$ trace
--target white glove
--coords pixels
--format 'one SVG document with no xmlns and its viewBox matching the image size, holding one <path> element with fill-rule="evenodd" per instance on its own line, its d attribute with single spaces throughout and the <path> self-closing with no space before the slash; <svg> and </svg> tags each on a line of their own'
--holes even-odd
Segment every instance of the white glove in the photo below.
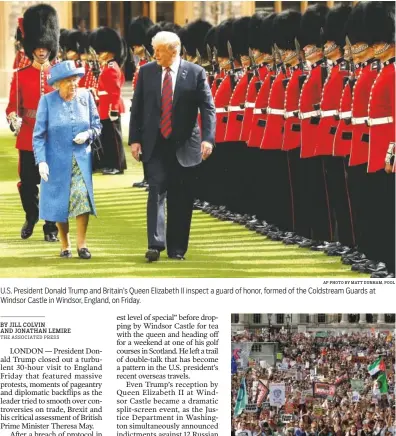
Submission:
<svg viewBox="0 0 396 436">
<path fill-rule="evenodd" d="M 73 141 L 78 144 L 82 144 L 86 142 L 89 138 L 90 136 L 88 131 L 84 131 L 76 135 Z"/>
<path fill-rule="evenodd" d="M 48 181 L 49 172 L 49 168 L 46 162 L 40 162 L 39 165 L 39 173 L 42 179 L 46 182 Z"/>
<path fill-rule="evenodd" d="M 13 131 L 15 136 L 17 136 L 20 130 L 22 123 L 22 119 L 14 112 L 13 112 L 9 114 L 8 119 L 10 124 L 10 128 L 12 132 Z"/>
</svg>

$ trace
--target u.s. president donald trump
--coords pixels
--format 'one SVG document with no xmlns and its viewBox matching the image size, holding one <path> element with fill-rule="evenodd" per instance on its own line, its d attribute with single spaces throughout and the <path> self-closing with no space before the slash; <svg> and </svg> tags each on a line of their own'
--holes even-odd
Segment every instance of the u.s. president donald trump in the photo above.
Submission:
<svg viewBox="0 0 396 436">
<path fill-rule="evenodd" d="M 147 207 L 147 225 L 148 247 L 145 258 L 150 262 L 159 260 L 161 251 L 166 249 L 169 258 L 183 260 L 187 250 L 192 216 L 194 194 L 193 189 L 197 166 L 212 153 L 215 134 L 215 108 L 204 68 L 180 58 L 181 39 L 173 32 L 158 32 L 152 41 L 156 61 L 148 63 L 140 68 L 131 110 L 129 141 L 133 157 L 142 161 L 145 167 L 149 185 L 149 191 Z M 197 122 L 198 109 L 201 117 L 201 130 Z M 167 224 L 165 217 L 165 203 L 167 203 Z"/>
</svg>

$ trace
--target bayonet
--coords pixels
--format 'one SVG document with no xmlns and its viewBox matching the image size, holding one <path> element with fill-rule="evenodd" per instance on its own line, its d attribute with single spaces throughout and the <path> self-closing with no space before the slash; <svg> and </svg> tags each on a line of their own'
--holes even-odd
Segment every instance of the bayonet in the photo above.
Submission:
<svg viewBox="0 0 396 436">
<path fill-rule="evenodd" d="M 210 47 L 208 43 L 206 46 L 207 53 L 207 57 L 210 62 L 211 62 L 212 58 L 212 52 Z"/>
<path fill-rule="evenodd" d="M 131 62 L 133 65 L 134 61 L 134 53 L 132 48 L 130 47 L 129 46 L 129 51 L 131 59 Z"/>
<path fill-rule="evenodd" d="M 249 48 L 249 56 L 252 68 L 255 69 L 258 67 L 254 54 L 251 48 Z"/>
<path fill-rule="evenodd" d="M 185 60 L 187 60 L 187 51 L 184 45 L 183 44 L 182 51 L 182 58 Z"/>
<path fill-rule="evenodd" d="M 286 68 L 282 59 L 282 56 L 278 47 L 276 43 L 274 45 L 274 49 L 277 56 L 279 60 L 281 68 L 283 74 L 286 75 Z"/>
<path fill-rule="evenodd" d="M 323 27 L 321 27 L 320 32 L 321 46 L 323 57 L 323 62 L 321 66 L 322 80 L 322 86 L 323 86 L 327 78 L 328 74 L 328 69 L 327 71 L 328 65 L 328 63 L 327 58 L 325 54 L 325 46 L 324 48 L 325 42 L 325 38 L 324 31 Z"/>
<path fill-rule="evenodd" d="M 143 47 L 145 55 L 146 60 L 149 62 L 153 59 L 152 58 L 149 52 L 145 46 L 143 44 L 142 48 Z"/>
<path fill-rule="evenodd" d="M 91 56 L 92 60 L 92 71 L 96 78 L 98 78 L 100 74 L 100 66 L 98 56 L 96 52 L 92 46 L 89 47 L 89 52 Z"/>
<path fill-rule="evenodd" d="M 202 65 L 202 58 L 200 53 L 198 49 L 196 49 L 196 60 L 197 58 L 196 62 L 198 65 Z"/>
<path fill-rule="evenodd" d="M 227 41 L 227 47 L 229 58 L 230 63 L 231 67 L 231 71 L 234 72 L 235 70 L 235 60 L 233 54 L 232 47 L 230 41 Z"/>
<path fill-rule="evenodd" d="M 298 57 L 300 69 L 302 71 L 304 71 L 304 61 L 301 52 L 301 48 L 299 42 L 297 38 L 295 38 L 295 44 L 296 52 Z"/>
</svg>

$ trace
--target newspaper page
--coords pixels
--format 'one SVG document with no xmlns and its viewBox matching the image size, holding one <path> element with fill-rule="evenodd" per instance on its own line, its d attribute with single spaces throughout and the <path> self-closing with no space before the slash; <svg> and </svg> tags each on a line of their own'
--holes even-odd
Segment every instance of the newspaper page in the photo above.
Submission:
<svg viewBox="0 0 396 436">
<path fill-rule="evenodd" d="M 395 252 L 394 5 L 390 2 L 257 2 L 247 1 L 189 2 L 1 1 L 0 6 L 0 198 L 0 436 L 226 436 L 330 436 L 396 436 L 395 403 Z"/>
</svg>

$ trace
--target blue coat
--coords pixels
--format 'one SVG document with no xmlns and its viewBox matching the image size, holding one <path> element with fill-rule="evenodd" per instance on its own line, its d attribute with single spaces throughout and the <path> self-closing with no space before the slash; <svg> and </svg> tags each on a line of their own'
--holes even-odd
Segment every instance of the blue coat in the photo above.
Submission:
<svg viewBox="0 0 396 436">
<path fill-rule="evenodd" d="M 48 221 L 63 222 L 68 221 L 70 191 L 72 167 L 72 158 L 74 154 L 84 179 L 95 215 L 96 211 L 94 202 L 92 176 L 92 161 L 90 141 L 96 135 L 100 134 L 101 126 L 99 117 L 94 100 L 90 92 L 84 89 L 79 89 L 76 98 L 68 102 L 62 99 L 58 91 L 52 92 L 42 96 L 39 103 L 33 135 L 33 149 L 37 166 L 41 162 L 46 162 L 49 167 L 48 183 L 41 179 L 39 211 L 40 218 Z M 83 144 L 76 144 L 73 140 L 77 134 L 88 130 L 90 134 L 90 140 Z"/>
</svg>

